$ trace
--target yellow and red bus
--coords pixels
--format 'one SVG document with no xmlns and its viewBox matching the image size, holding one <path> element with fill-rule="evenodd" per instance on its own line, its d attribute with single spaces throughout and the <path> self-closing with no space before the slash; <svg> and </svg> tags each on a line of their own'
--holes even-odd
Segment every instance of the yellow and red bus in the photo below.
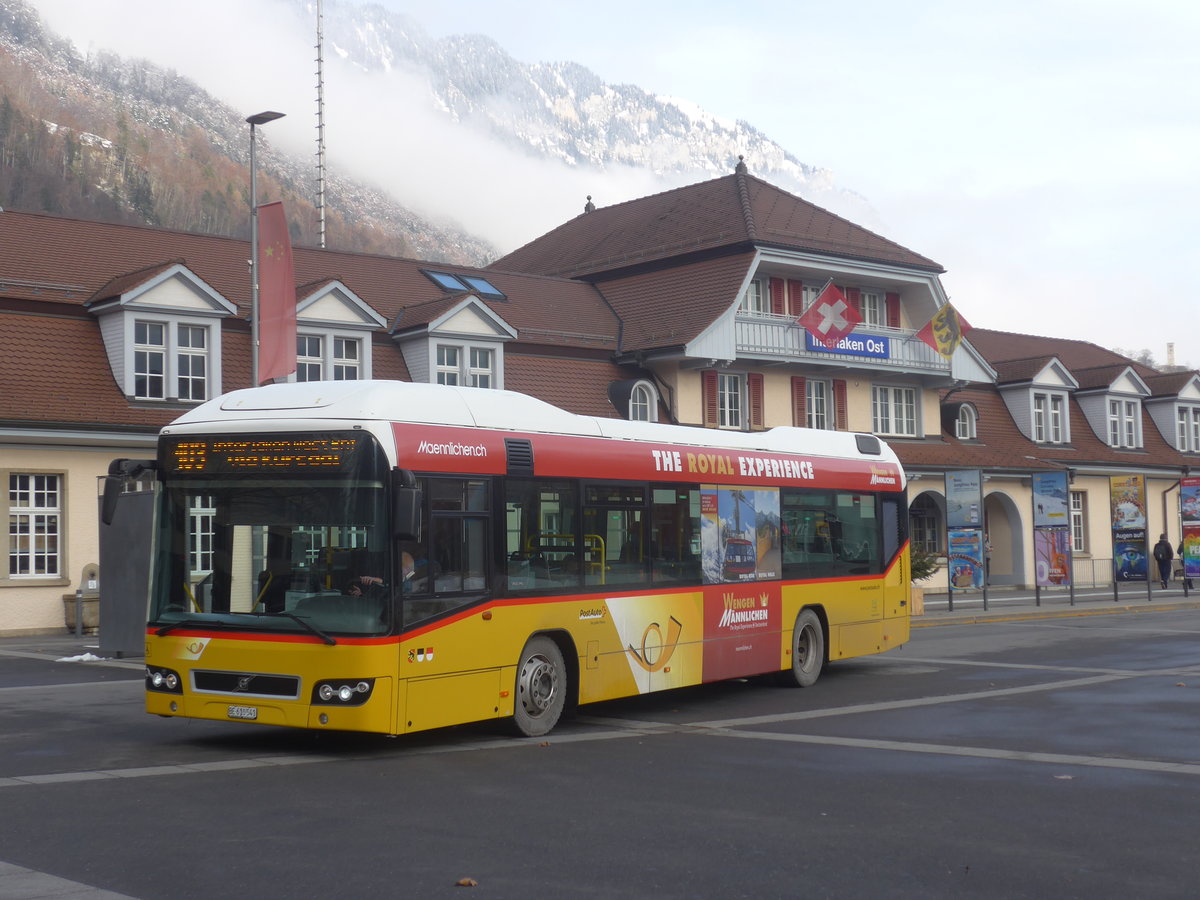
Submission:
<svg viewBox="0 0 1200 900">
<path fill-rule="evenodd" d="M 161 432 L 157 458 L 123 465 L 156 470 L 158 494 L 146 645 L 146 709 L 157 715 L 396 734 L 494 718 L 510 718 L 522 735 L 545 735 L 575 705 L 720 680 L 773 673 L 789 684 L 810 686 L 826 662 L 886 651 L 909 639 L 909 592 L 903 470 L 889 446 L 871 435 L 788 428 L 738 432 L 577 416 L 525 395 L 504 391 L 378 381 L 281 384 L 231 393 L 196 407 Z"/>
</svg>

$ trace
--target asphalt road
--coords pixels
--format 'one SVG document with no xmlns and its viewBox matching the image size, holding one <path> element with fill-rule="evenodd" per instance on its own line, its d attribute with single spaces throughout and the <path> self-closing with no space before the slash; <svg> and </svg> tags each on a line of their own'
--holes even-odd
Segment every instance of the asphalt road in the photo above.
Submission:
<svg viewBox="0 0 1200 900">
<path fill-rule="evenodd" d="M 0 648 L 0 896 L 180 898 L 452 897 L 1195 897 L 1200 849 L 1200 611 L 1168 611 L 918 628 L 910 645 L 886 656 L 836 664 L 808 691 L 738 681 L 588 707 L 545 740 L 511 739 L 495 722 L 394 739 L 274 730 L 262 726 L 163 720 L 141 713 L 141 675 L 136 664 L 65 663 Z"/>
</svg>

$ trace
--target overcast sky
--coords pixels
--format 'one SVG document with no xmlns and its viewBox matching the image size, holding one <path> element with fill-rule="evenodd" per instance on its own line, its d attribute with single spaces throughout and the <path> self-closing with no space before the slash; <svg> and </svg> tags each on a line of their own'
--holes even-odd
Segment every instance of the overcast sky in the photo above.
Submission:
<svg viewBox="0 0 1200 900">
<path fill-rule="evenodd" d="M 444 0 L 436 4 L 383 0 L 383 5 L 405 12 L 436 36 L 482 32 L 522 62 L 574 61 L 611 83 L 630 83 L 656 94 L 682 98 L 721 118 L 746 120 L 804 162 L 831 170 L 838 185 L 865 196 L 877 214 L 870 227 L 943 265 L 950 299 L 971 323 L 982 327 L 1083 339 L 1108 347 L 1149 350 L 1163 364 L 1172 341 L 1178 363 L 1200 368 L 1200 285 L 1192 284 L 1200 235 L 1200 4 L 1183 0 L 1009 0 L 997 4 L 962 0 L 867 0 L 840 4 L 802 0 L 609 0 L 597 4 L 562 0 Z M 609 204 L 658 189 L 635 173 L 614 172 L 606 184 L 550 164 L 529 165 L 481 142 L 456 141 L 444 123 L 420 121 L 417 106 L 374 117 L 358 104 L 378 101 L 379 89 L 356 81 L 330 59 L 327 83 L 328 158 L 388 184 L 400 179 L 427 210 L 434 207 L 507 251 L 579 212 L 586 192 Z M 247 114 L 276 107 L 290 116 L 269 126 L 271 137 L 303 153 L 314 138 L 313 35 L 282 31 L 275 0 L 210 0 L 177 4 L 151 0 L 32 0 L 52 27 L 83 50 L 102 46 L 175 68 Z M 360 131 L 370 116 L 373 139 Z"/>
</svg>

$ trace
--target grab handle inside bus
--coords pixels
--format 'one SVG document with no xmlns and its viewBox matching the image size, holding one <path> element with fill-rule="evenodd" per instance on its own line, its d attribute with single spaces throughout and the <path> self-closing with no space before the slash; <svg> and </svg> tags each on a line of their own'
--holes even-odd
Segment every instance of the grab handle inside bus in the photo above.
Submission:
<svg viewBox="0 0 1200 900">
<path fill-rule="evenodd" d="M 393 516 L 392 521 L 392 539 L 421 541 L 422 492 L 418 486 L 414 473 L 409 470 L 397 468 L 393 470 L 392 495 Z"/>
</svg>

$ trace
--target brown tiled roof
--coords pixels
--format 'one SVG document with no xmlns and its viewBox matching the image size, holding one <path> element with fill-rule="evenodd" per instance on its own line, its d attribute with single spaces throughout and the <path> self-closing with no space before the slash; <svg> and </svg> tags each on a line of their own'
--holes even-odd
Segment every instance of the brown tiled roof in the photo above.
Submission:
<svg viewBox="0 0 1200 900">
<path fill-rule="evenodd" d="M 134 407 L 126 400 L 113 377 L 97 324 L 90 317 L 73 318 L 61 317 L 50 320 L 35 314 L 0 313 L 0 421 L 46 427 L 161 427 L 180 415 L 181 407 Z M 249 381 L 248 365 L 244 380 Z"/>
<path fill-rule="evenodd" d="M 1144 376 L 1144 380 L 1151 391 L 1153 397 L 1177 395 L 1184 387 L 1199 374 L 1195 371 L 1180 371 Z"/>
<path fill-rule="evenodd" d="M 1142 377 L 1154 374 L 1153 370 L 1115 352 L 1086 341 L 1012 333 L 973 327 L 966 338 L 994 369 L 998 363 L 1015 360 L 1046 359 L 1056 357 L 1074 374 L 1079 370 L 1108 366 L 1129 366 Z"/>
<path fill-rule="evenodd" d="M 953 403 L 969 402 L 977 411 L 977 438 L 972 441 L 959 440 L 952 431 L 945 431 L 937 438 L 914 441 L 893 440 L 889 442 L 906 468 L 968 468 L 975 467 L 993 470 L 1024 471 L 1062 468 L 1053 462 L 1040 457 L 1037 445 L 1027 439 L 1015 425 L 1003 400 L 995 390 L 973 389 L 952 392 Z"/>
<path fill-rule="evenodd" d="M 1132 367 L 1130 363 L 1101 366 L 1071 370 L 1071 374 L 1075 377 L 1080 389 L 1085 390 L 1108 387 L 1128 369 Z"/>
<path fill-rule="evenodd" d="M 88 222 L 38 214 L 4 212 L 0 214 L 0 303 L 6 298 L 80 305 L 103 288 L 108 297 L 137 285 L 175 263 L 182 263 L 247 316 L 250 306 L 249 241 L 198 234 Z M 415 260 L 297 247 L 292 249 L 297 285 L 309 285 L 337 278 L 391 323 L 403 307 L 443 298 L 448 294 L 420 271 L 425 269 L 483 275 L 514 301 L 480 299 L 518 330 L 579 334 L 582 344 L 616 346 L 617 319 L 590 285 L 566 279 L 487 271 L 461 266 L 444 266 Z"/>
<path fill-rule="evenodd" d="M 941 273 L 944 269 L 933 261 L 743 171 L 734 174 L 586 212 L 494 262 L 490 268 L 497 271 L 523 271 L 575 277 L 588 276 L 720 248 L 755 245 L 810 251 L 851 259 L 888 262 Z"/>
<path fill-rule="evenodd" d="M 613 381 L 639 377 L 645 377 L 645 373 L 632 367 L 623 367 L 605 360 L 582 360 L 573 358 L 505 353 L 505 388 L 533 395 L 554 405 L 577 414 L 611 418 L 619 415 L 607 398 L 607 385 Z"/>
<path fill-rule="evenodd" d="M 222 390 L 232 390 L 250 382 L 248 242 L 214 236 L 90 222 L 10 211 L 0 213 L 0 417 L 3 421 L 160 427 L 176 417 L 183 407 L 130 405 L 113 377 L 95 318 L 85 310 L 87 302 L 114 298 L 180 263 L 240 309 L 222 324 Z M 419 261 L 296 247 L 293 254 L 297 283 L 311 289 L 337 278 L 391 324 L 405 308 L 443 307 L 449 294 L 422 273 L 422 268 L 483 275 L 512 300 L 479 299 L 519 332 L 518 342 L 593 352 L 617 349 L 618 319 L 591 284 L 543 276 L 491 272 L 459 266 L 430 265 Z M 391 338 L 381 330 L 374 333 L 373 376 L 409 380 L 403 358 Z M 607 381 L 587 384 L 574 404 L 606 402 Z M 542 393 L 543 385 L 525 384 L 530 393 Z"/>
<path fill-rule="evenodd" d="M 1147 412 L 1142 411 L 1143 448 L 1126 450 L 1112 448 L 1096 435 L 1072 396 L 1069 402 L 1071 444 L 1064 445 L 1038 444 L 1025 437 L 1017 427 L 998 391 L 979 388 L 952 392 L 952 402 L 972 402 L 978 413 L 976 441 L 962 441 L 946 430 L 937 438 L 918 441 L 889 440 L 906 468 L 974 468 L 1017 471 L 1096 465 L 1132 468 L 1197 466 L 1200 456 L 1181 453 L 1165 440 Z"/>
<path fill-rule="evenodd" d="M 597 287 L 623 321 L 620 351 L 625 352 L 680 346 L 695 338 L 717 318 L 738 301 L 739 290 L 755 257 L 753 252 L 708 259 L 670 269 L 653 271 L 598 283 Z"/>
<path fill-rule="evenodd" d="M 1002 384 L 1018 383 L 1030 381 L 1044 369 L 1054 357 L 1032 357 L 1034 358 L 997 361 L 989 361 L 997 375 L 997 383 Z"/>
</svg>

